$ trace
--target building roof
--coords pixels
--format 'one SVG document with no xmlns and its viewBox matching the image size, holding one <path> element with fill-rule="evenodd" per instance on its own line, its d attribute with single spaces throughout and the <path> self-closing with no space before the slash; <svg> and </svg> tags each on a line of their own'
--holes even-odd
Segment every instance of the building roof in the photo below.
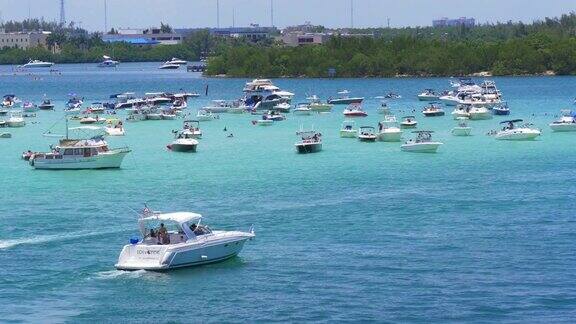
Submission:
<svg viewBox="0 0 576 324">
<path fill-rule="evenodd" d="M 105 38 L 104 41 L 109 43 L 120 42 L 124 42 L 135 45 L 153 45 L 161 43 L 158 41 L 145 38 L 122 37 L 115 37 L 113 38 Z"/>
</svg>

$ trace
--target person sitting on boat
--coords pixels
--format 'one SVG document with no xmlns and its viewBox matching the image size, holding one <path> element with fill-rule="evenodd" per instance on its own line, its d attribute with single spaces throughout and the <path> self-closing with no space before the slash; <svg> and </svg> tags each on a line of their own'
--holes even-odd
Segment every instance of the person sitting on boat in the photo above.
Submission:
<svg viewBox="0 0 576 324">
<path fill-rule="evenodd" d="M 159 244 L 169 244 L 170 242 L 167 230 L 163 223 L 161 223 L 157 233 Z"/>
</svg>

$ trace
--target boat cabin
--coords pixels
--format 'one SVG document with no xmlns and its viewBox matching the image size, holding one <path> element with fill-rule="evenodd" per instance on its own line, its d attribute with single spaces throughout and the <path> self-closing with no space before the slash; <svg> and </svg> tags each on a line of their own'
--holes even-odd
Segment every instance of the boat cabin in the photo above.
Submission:
<svg viewBox="0 0 576 324">
<path fill-rule="evenodd" d="M 163 213 L 149 212 L 145 212 L 139 219 L 139 225 L 140 233 L 142 237 L 141 244 L 155 245 L 178 244 L 193 240 L 204 235 L 212 234 L 210 228 L 201 224 L 202 216 L 199 214 L 188 212 Z"/>
</svg>

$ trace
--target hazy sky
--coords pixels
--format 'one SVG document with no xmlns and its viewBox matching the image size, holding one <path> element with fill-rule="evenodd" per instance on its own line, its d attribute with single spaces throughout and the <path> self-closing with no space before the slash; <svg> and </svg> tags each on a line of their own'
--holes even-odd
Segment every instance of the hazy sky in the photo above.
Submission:
<svg viewBox="0 0 576 324">
<path fill-rule="evenodd" d="M 431 25 L 431 19 L 447 16 L 453 18 L 464 16 L 474 17 L 480 22 L 491 22 L 511 20 L 529 22 L 539 18 L 556 16 L 576 10 L 576 0 L 387 0 L 354 0 L 354 27 L 385 26 L 388 17 L 392 27 Z M 160 25 L 160 21 L 166 22 L 175 27 L 216 27 L 216 0 L 107 0 L 108 14 L 108 27 L 134 28 Z M 274 24 L 280 27 L 303 23 L 307 21 L 329 27 L 350 27 L 350 0 L 274 0 Z M 270 0 L 220 0 L 220 27 L 227 27 L 233 24 L 233 13 L 235 10 L 235 26 L 242 26 L 254 23 L 270 26 Z M 29 17 L 43 17 L 47 20 L 57 20 L 59 16 L 59 0 L 0 0 L 1 16 L 3 20 L 21 20 Z M 92 31 L 104 29 L 104 0 L 65 0 L 66 15 L 67 21 L 81 22 L 82 27 Z"/>
</svg>

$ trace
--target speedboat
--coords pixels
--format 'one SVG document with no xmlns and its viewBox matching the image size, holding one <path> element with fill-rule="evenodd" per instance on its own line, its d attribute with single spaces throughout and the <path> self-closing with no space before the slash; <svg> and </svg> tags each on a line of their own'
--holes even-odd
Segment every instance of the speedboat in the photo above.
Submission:
<svg viewBox="0 0 576 324">
<path fill-rule="evenodd" d="M 68 131 L 88 133 L 101 130 L 101 128 L 96 126 L 82 126 L 73 128 L 67 129 L 64 139 L 59 140 L 59 144 L 52 148 L 51 152 L 45 153 L 36 153 L 31 156 L 29 160 L 30 165 L 36 169 L 93 169 L 120 168 L 122 162 L 124 158 L 130 151 L 129 147 L 117 148 L 109 148 L 107 143 L 101 134 L 82 139 L 72 139 L 68 137 Z M 46 134 L 45 136 L 53 137 L 55 134 Z"/>
<path fill-rule="evenodd" d="M 444 144 L 440 142 L 432 141 L 431 134 L 434 132 L 430 131 L 414 131 L 412 132 L 418 135 L 415 139 L 411 139 L 404 143 L 401 147 L 402 150 L 407 152 L 430 153 L 436 153 L 439 147 Z"/>
<path fill-rule="evenodd" d="M 86 116 L 82 117 L 79 121 L 80 124 L 101 124 L 105 122 L 107 120 L 104 118 L 102 118 L 97 115 L 93 116 Z"/>
<path fill-rule="evenodd" d="M 381 104 L 381 106 L 377 108 L 378 115 L 379 114 L 387 115 L 391 114 L 391 113 L 390 109 L 385 101 L 382 101 Z"/>
<path fill-rule="evenodd" d="M 495 137 L 498 140 L 533 140 L 537 137 L 541 135 L 541 131 L 535 128 L 528 124 L 522 125 L 517 125 L 524 121 L 521 119 L 516 119 L 514 120 L 503 121 L 499 124 L 505 124 L 505 126 L 500 130 L 496 132 Z"/>
<path fill-rule="evenodd" d="M 21 102 L 15 95 L 11 94 L 7 95 L 4 95 L 2 103 L 2 107 L 9 108 L 13 108 L 18 106 Z"/>
<path fill-rule="evenodd" d="M 312 111 L 312 110 L 307 103 L 301 103 L 303 104 L 298 104 L 293 110 L 293 114 L 298 115 L 311 115 Z"/>
<path fill-rule="evenodd" d="M 188 132 L 189 133 L 189 137 L 193 138 L 198 139 L 202 138 L 202 132 L 199 126 L 199 124 L 200 124 L 198 120 L 185 120 L 183 126 L 183 130 Z"/>
<path fill-rule="evenodd" d="M 263 119 L 252 121 L 252 124 L 260 126 L 270 126 L 274 124 L 274 120 L 268 119 L 264 119 L 263 117 Z"/>
<path fill-rule="evenodd" d="M 387 115 L 383 121 L 379 122 L 378 127 L 379 125 L 378 133 L 377 133 L 379 141 L 390 142 L 400 142 L 402 134 L 402 130 L 398 126 L 398 124 L 395 116 L 391 115 Z"/>
<path fill-rule="evenodd" d="M 343 112 L 344 116 L 347 117 L 366 117 L 368 114 L 364 111 L 359 103 L 351 103 Z"/>
<path fill-rule="evenodd" d="M 282 121 L 286 119 L 287 118 L 283 115 L 275 111 L 268 111 L 267 113 L 262 116 L 263 117 L 262 119 L 277 121 Z"/>
<path fill-rule="evenodd" d="M 105 112 L 105 108 L 101 102 L 93 102 L 85 111 L 84 113 L 89 114 L 102 114 Z"/>
<path fill-rule="evenodd" d="M 300 137 L 299 141 L 295 143 L 296 150 L 298 154 L 314 153 L 318 152 L 322 150 L 322 135 L 315 131 L 300 131 L 295 134 Z"/>
<path fill-rule="evenodd" d="M 159 111 L 155 109 L 150 109 L 152 110 L 149 110 L 144 113 L 146 117 L 146 120 L 162 120 L 162 113 Z"/>
<path fill-rule="evenodd" d="M 307 98 L 308 102 L 307 106 L 311 111 L 316 112 L 329 112 L 333 109 L 334 104 L 322 102 L 316 95 L 312 95 Z"/>
<path fill-rule="evenodd" d="M 555 132 L 561 132 L 576 131 L 576 119 L 574 115 L 571 110 L 562 110 L 561 113 L 561 117 L 558 119 L 549 124 L 549 127 Z"/>
<path fill-rule="evenodd" d="M 470 136 L 472 128 L 466 122 L 468 118 L 464 117 L 459 117 L 457 126 L 454 127 L 451 131 L 452 135 L 457 136 Z"/>
<path fill-rule="evenodd" d="M 103 58 L 104 59 L 102 62 L 98 64 L 98 67 L 117 67 L 119 64 L 119 62 L 115 60 L 114 61 L 111 57 L 104 55 Z"/>
<path fill-rule="evenodd" d="M 289 103 L 283 102 L 276 105 L 271 109 L 274 111 L 287 113 L 290 112 L 291 106 Z"/>
<path fill-rule="evenodd" d="M 66 108 L 71 109 L 78 109 L 82 106 L 83 102 L 83 100 L 72 94 L 70 98 L 67 102 L 66 104 Z"/>
<path fill-rule="evenodd" d="M 158 68 L 161 69 L 179 69 L 180 67 L 180 65 L 178 64 L 174 64 L 168 61 L 169 62 L 166 62 Z"/>
<path fill-rule="evenodd" d="M 340 137 L 345 138 L 356 138 L 358 135 L 358 131 L 355 127 L 354 129 L 355 123 L 353 120 L 344 120 L 342 124 L 340 131 Z"/>
<path fill-rule="evenodd" d="M 194 128 L 186 128 L 186 122 L 183 130 L 174 132 L 176 138 L 166 147 L 170 150 L 176 152 L 196 152 L 199 141 L 195 138 L 199 138 L 195 135 Z M 200 134 L 201 137 L 201 131 Z"/>
<path fill-rule="evenodd" d="M 146 207 L 139 217 L 138 222 L 141 238 L 131 238 L 129 243 L 123 247 L 115 267 L 119 270 L 137 270 L 162 271 L 223 261 L 234 257 L 238 255 L 247 241 L 256 237 L 252 226 L 247 232 L 235 231 L 215 231 L 202 224 L 202 216 L 196 213 L 188 212 L 161 213 L 151 211 Z"/>
<path fill-rule="evenodd" d="M 455 120 L 459 119 L 460 118 L 469 118 L 470 116 L 470 106 L 462 105 L 457 105 L 454 109 L 451 114 Z"/>
<path fill-rule="evenodd" d="M 39 110 L 38 106 L 30 102 L 27 101 L 22 104 L 22 108 L 24 112 L 35 112 Z"/>
<path fill-rule="evenodd" d="M 510 114 L 510 110 L 507 104 L 508 103 L 502 103 L 504 104 L 494 106 L 492 109 L 493 114 L 496 115 L 508 115 Z"/>
<path fill-rule="evenodd" d="M 183 60 L 173 57 L 172 59 L 167 62 L 168 63 L 178 65 L 186 65 L 187 63 L 187 61 Z"/>
<path fill-rule="evenodd" d="M 212 100 L 212 101 L 211 105 L 203 107 L 202 110 L 212 113 L 227 113 L 229 108 L 234 106 L 233 104 L 224 100 Z"/>
<path fill-rule="evenodd" d="M 328 99 L 328 104 L 337 105 L 346 105 L 355 104 L 359 104 L 365 99 L 362 97 L 349 97 L 349 93 L 351 93 L 347 90 L 343 90 L 337 93 L 341 96 L 339 98 L 333 99 Z"/>
<path fill-rule="evenodd" d="M 170 109 L 165 109 L 160 112 L 161 118 L 163 120 L 173 120 L 177 118 L 176 110 Z"/>
<path fill-rule="evenodd" d="M 41 110 L 53 110 L 54 108 L 54 104 L 52 104 L 51 100 L 47 99 L 42 100 L 44 101 L 37 107 Z"/>
<path fill-rule="evenodd" d="M 160 92 L 146 92 L 143 99 L 145 101 L 147 105 L 156 106 L 172 104 L 173 99 L 164 93 Z"/>
<path fill-rule="evenodd" d="M 42 68 L 51 67 L 55 64 L 51 62 L 47 62 L 39 60 L 30 60 L 29 62 L 23 65 L 22 65 L 18 67 L 25 68 Z"/>
<path fill-rule="evenodd" d="M 416 128 L 418 123 L 415 116 L 404 116 L 402 122 L 400 122 L 400 127 L 404 129 L 409 128 Z"/>
<path fill-rule="evenodd" d="M 358 137 L 359 141 L 366 142 L 375 142 L 377 138 L 377 136 L 375 132 L 375 128 L 371 126 L 361 126 L 358 132 Z"/>
<path fill-rule="evenodd" d="M 383 97 L 386 99 L 398 99 L 402 98 L 402 96 L 398 94 L 393 92 L 390 92 Z"/>
<path fill-rule="evenodd" d="M 422 112 L 424 116 L 428 117 L 443 116 L 445 113 L 443 109 L 437 105 L 433 104 L 431 104 L 424 108 L 424 109 Z"/>
<path fill-rule="evenodd" d="M 112 119 L 114 120 L 107 120 L 107 125 L 105 129 L 106 134 L 110 136 L 124 136 L 125 134 L 125 130 L 123 127 L 123 122 L 117 119 Z"/>
<path fill-rule="evenodd" d="M 492 118 L 492 114 L 488 108 L 481 106 L 471 106 L 469 110 L 469 118 L 472 120 L 481 120 L 490 119 Z"/>
<path fill-rule="evenodd" d="M 6 125 L 9 127 L 23 127 L 27 124 L 26 123 L 22 115 L 22 112 L 18 111 L 11 111 L 9 114 L 9 118 L 10 119 L 6 120 Z"/>
<path fill-rule="evenodd" d="M 439 100 L 439 96 L 437 95 L 433 89 L 425 89 L 422 93 L 417 96 L 419 101 L 435 101 Z"/>
<path fill-rule="evenodd" d="M 209 121 L 214 120 L 219 118 L 218 115 L 216 115 L 211 112 L 210 112 L 203 109 L 197 112 L 196 119 L 200 121 Z"/>
</svg>

